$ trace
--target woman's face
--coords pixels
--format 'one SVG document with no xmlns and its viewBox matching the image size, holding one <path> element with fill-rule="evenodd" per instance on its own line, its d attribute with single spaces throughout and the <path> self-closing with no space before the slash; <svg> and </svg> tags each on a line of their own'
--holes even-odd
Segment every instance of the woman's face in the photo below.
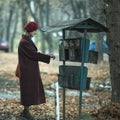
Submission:
<svg viewBox="0 0 120 120">
<path fill-rule="evenodd" d="M 34 32 L 30 32 L 30 36 L 33 37 L 36 35 L 37 31 L 32 31 Z"/>
</svg>

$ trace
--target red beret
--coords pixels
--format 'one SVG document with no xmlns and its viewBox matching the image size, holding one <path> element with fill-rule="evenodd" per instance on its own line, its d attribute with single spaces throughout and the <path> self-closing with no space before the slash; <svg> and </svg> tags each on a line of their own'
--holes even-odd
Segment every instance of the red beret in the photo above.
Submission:
<svg viewBox="0 0 120 120">
<path fill-rule="evenodd" d="M 24 29 L 28 32 L 32 32 L 37 30 L 38 28 L 38 26 L 36 22 L 27 22 L 29 23 L 25 24 Z"/>
</svg>

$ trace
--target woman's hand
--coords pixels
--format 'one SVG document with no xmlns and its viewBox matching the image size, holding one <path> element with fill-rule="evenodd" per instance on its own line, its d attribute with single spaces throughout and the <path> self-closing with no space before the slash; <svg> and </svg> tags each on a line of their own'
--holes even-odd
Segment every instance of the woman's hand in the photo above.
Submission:
<svg viewBox="0 0 120 120">
<path fill-rule="evenodd" d="M 54 55 L 50 55 L 50 59 L 51 57 L 54 61 L 55 57 Z"/>
</svg>

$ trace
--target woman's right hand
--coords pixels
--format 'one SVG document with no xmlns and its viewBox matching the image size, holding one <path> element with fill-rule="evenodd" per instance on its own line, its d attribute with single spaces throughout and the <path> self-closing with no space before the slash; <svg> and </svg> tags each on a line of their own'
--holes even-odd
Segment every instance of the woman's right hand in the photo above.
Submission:
<svg viewBox="0 0 120 120">
<path fill-rule="evenodd" d="M 55 57 L 54 55 L 50 55 L 50 59 L 51 57 L 54 61 Z"/>
</svg>

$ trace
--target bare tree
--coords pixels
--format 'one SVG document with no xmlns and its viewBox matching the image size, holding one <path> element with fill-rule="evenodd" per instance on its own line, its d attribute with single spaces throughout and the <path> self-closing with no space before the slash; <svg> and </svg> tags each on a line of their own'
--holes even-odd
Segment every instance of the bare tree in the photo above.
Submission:
<svg viewBox="0 0 120 120">
<path fill-rule="evenodd" d="M 16 0 L 19 10 L 21 17 L 20 15 L 22 24 L 22 30 L 23 28 L 23 27 L 26 23 L 28 20 L 30 14 L 29 14 L 28 10 L 27 5 L 26 5 L 24 0 Z"/>
<path fill-rule="evenodd" d="M 92 0 L 89 2 L 90 12 L 90 17 L 105 25 L 106 25 L 106 17 L 104 11 L 104 1 L 102 0 Z M 97 33 L 96 36 L 95 42 L 96 46 L 96 50 L 99 52 L 98 57 L 98 62 L 101 62 L 103 59 L 103 46 L 104 42 L 103 38 L 105 34 L 106 33 Z M 92 4 L 95 3 L 97 4 Z"/>
<path fill-rule="evenodd" d="M 120 47 L 120 33 L 119 35 L 120 29 L 120 0 L 104 0 L 106 4 L 106 8 L 107 24 L 108 27 L 110 32 L 108 33 L 107 38 L 109 46 L 109 53 L 110 69 L 110 75 L 112 86 L 112 102 L 120 102 L 120 69 L 119 71 L 120 63 L 120 53 L 119 55 Z"/>
<path fill-rule="evenodd" d="M 13 31 L 13 33 L 11 37 L 11 43 L 10 41 L 11 46 L 10 51 L 13 52 L 14 50 L 14 42 L 17 29 L 18 19 L 19 15 L 19 11 L 17 6 L 16 5 L 16 9 L 15 18 L 14 16 L 15 21 L 14 24 L 11 24 L 14 26 Z"/>
<path fill-rule="evenodd" d="M 97 13 L 96 11 L 97 15 L 96 16 L 96 20 L 105 25 L 106 25 L 105 20 L 106 19 L 104 11 L 104 1 L 102 0 L 98 0 L 100 1 L 96 1 L 96 5 L 97 9 L 96 8 Z M 96 46 L 98 53 L 99 51 L 98 58 L 98 62 L 101 62 L 103 59 L 103 54 L 104 50 L 103 52 L 104 46 L 104 41 L 103 36 L 104 38 L 105 33 L 101 32 L 103 33 L 98 33 L 97 35 Z"/>
<path fill-rule="evenodd" d="M 48 15 L 49 17 L 48 11 L 49 13 L 49 2 L 50 1 L 46 0 L 47 1 L 42 3 L 41 0 L 36 0 L 36 2 L 34 2 L 35 6 L 37 5 L 38 6 L 38 10 L 40 15 L 41 16 L 37 17 L 37 14 L 32 11 L 30 4 L 31 1 L 27 0 L 25 0 L 28 8 L 31 14 L 34 19 L 39 25 L 39 29 L 41 32 L 41 28 L 46 22 L 48 26 L 49 24 L 49 19 Z M 47 34 L 42 32 L 41 34 L 42 36 L 42 52 L 45 52 L 45 39 L 47 41 L 49 50 L 49 53 L 53 52 L 53 44 L 52 46 L 53 42 L 52 44 L 52 39 L 50 34 Z"/>
<path fill-rule="evenodd" d="M 0 5 L 0 16 L 1 14 L 0 18 L 0 22 L 1 20 L 0 25 L 0 40 L 3 38 L 5 30 L 4 19 L 4 15 L 3 17 L 4 11 L 4 2 L 1 2 Z"/>
<path fill-rule="evenodd" d="M 0 1 L 0 15 L 1 13 L 0 19 L 1 23 L 0 24 L 0 38 L 5 40 L 9 42 L 9 51 L 12 52 L 13 52 L 15 36 L 16 36 L 17 26 L 19 15 L 18 17 L 19 13 L 20 6 L 19 9 L 17 5 L 21 5 L 21 4 L 16 4 L 20 2 L 19 0 L 9 0 L 11 1 L 3 0 L 5 1 Z M 24 12 L 22 13 L 26 13 L 24 9 L 23 8 Z M 25 15 L 23 14 L 21 15 L 24 16 L 25 19 Z M 25 4 L 22 4 L 22 6 L 23 5 Z"/>
</svg>

